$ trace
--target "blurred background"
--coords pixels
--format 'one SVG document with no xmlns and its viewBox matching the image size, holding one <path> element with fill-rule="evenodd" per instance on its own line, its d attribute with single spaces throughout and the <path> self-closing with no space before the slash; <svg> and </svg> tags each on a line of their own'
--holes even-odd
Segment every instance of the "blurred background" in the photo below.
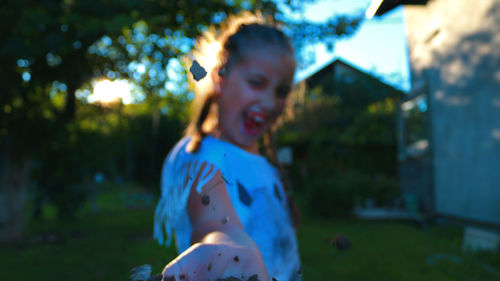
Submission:
<svg viewBox="0 0 500 281">
<path fill-rule="evenodd" d="M 190 51 L 197 36 L 212 24 L 220 23 L 230 14 L 249 9 L 271 15 L 286 25 L 285 32 L 292 38 L 299 66 L 292 103 L 276 134 L 279 160 L 287 170 L 303 214 L 303 224 L 298 233 L 304 280 L 500 280 L 500 32 L 500 0 L 423 0 L 277 0 L 273 1 L 119 0 L 7 0 L 0 3 L 0 269 L 0 280 L 129 280 L 130 268 L 149 263 L 157 274 L 176 254 L 175 247 L 160 247 L 152 238 L 154 209 L 160 193 L 160 170 L 165 156 L 182 135 L 189 118 L 189 104 L 193 97 L 182 57 Z M 350 239 L 352 248 L 342 251 L 333 246 L 334 237 L 340 233 Z"/>
</svg>

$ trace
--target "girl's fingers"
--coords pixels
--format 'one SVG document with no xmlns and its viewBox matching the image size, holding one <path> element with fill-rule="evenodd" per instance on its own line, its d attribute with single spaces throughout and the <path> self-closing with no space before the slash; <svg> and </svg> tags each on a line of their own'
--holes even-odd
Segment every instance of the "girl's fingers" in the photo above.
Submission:
<svg viewBox="0 0 500 281">
<path fill-rule="evenodd" d="M 163 275 L 163 280 L 161 281 L 177 281 L 182 280 L 184 281 L 191 280 L 191 278 L 187 278 L 185 272 L 180 265 L 180 260 L 174 261 L 176 260 L 174 260 L 165 267 L 162 273 Z"/>
<path fill-rule="evenodd" d="M 246 281 L 252 276 L 257 275 L 259 281 L 268 281 L 269 279 L 265 266 L 261 260 L 260 255 L 256 255 L 257 251 L 248 251 L 243 248 L 231 246 L 207 244 L 197 244 L 192 247 L 183 253 L 167 265 L 162 272 L 164 277 L 162 281 L 198 281 L 215 280 L 233 277 Z"/>
<path fill-rule="evenodd" d="M 225 270 L 228 264 L 228 254 L 223 249 L 213 245 L 201 244 L 197 244 L 186 251 L 168 264 L 163 271 L 164 280 L 169 281 L 173 280 L 180 281 L 196 281 L 217 280 Z"/>
</svg>

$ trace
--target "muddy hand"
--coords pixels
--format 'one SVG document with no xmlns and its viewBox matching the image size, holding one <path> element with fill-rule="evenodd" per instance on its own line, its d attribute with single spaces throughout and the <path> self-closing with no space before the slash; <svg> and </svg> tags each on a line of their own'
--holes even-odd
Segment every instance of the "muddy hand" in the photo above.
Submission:
<svg viewBox="0 0 500 281">
<path fill-rule="evenodd" d="M 251 277 L 255 280 L 266 281 L 270 280 L 265 267 L 259 253 L 255 249 L 227 244 L 215 244 L 197 243 L 192 246 L 167 265 L 162 272 L 164 281 L 196 281 L 219 280 L 247 280 Z"/>
</svg>

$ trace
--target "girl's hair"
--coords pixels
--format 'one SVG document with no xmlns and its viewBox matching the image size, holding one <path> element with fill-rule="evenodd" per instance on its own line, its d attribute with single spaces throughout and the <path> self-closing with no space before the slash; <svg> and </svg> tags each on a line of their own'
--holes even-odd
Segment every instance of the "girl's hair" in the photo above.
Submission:
<svg viewBox="0 0 500 281">
<path fill-rule="evenodd" d="M 186 65 L 190 65 L 193 56 L 206 70 L 208 78 L 195 82 L 189 84 L 194 87 L 195 97 L 192 104 L 192 114 L 191 121 L 186 130 L 185 134 L 191 138 L 187 146 L 187 152 L 196 152 L 200 146 L 202 139 L 208 134 L 217 134 L 218 116 L 218 111 L 213 82 L 211 78 L 212 72 L 217 71 L 217 75 L 223 76 L 228 74 L 233 66 L 242 59 L 246 51 L 258 45 L 266 45 L 280 48 L 287 52 L 293 57 L 293 48 L 288 37 L 278 28 L 278 24 L 269 17 L 264 17 L 260 13 L 254 14 L 245 12 L 236 16 L 229 16 L 227 20 L 221 24 L 221 28 L 217 30 L 213 26 L 203 33 L 195 46 L 191 59 L 187 59 Z M 277 160 L 276 153 L 271 130 L 264 135 L 263 150 L 264 154 L 270 162 L 278 168 L 288 200 L 293 221 L 296 228 L 300 226 L 300 214 L 295 201 L 291 192 L 291 186 L 283 168 Z"/>
</svg>

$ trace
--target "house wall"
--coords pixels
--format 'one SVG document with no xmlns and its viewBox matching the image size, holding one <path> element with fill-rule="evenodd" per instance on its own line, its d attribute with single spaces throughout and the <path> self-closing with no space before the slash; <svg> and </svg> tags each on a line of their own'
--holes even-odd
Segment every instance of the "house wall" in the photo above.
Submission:
<svg viewBox="0 0 500 281">
<path fill-rule="evenodd" d="M 435 0 L 429 2 L 424 6 L 405 6 L 405 16 L 407 31 L 412 80 L 412 85 L 420 81 L 425 81 L 429 88 L 429 107 L 431 119 L 430 138 L 432 155 L 435 210 L 441 214 L 495 224 L 500 224 L 500 24 L 500 0 Z"/>
</svg>

